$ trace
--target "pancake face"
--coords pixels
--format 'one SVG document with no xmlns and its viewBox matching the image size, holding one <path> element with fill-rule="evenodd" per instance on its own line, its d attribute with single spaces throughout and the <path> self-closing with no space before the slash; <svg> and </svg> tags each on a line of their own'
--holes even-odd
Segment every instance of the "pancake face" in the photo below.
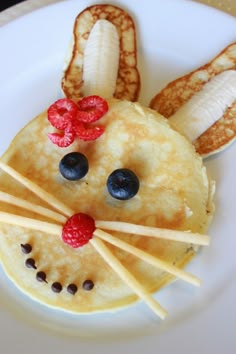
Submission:
<svg viewBox="0 0 236 354">
<path fill-rule="evenodd" d="M 164 228 L 186 230 L 202 233 L 206 232 L 212 213 L 211 188 L 201 157 L 196 153 L 194 147 L 182 136 L 170 128 L 167 120 L 157 113 L 136 103 L 126 101 L 112 100 L 109 104 L 109 112 L 98 122 L 106 128 L 104 134 L 95 141 L 83 142 L 78 140 L 67 148 L 59 148 L 48 139 L 47 134 L 53 130 L 47 119 L 47 114 L 43 113 L 31 121 L 16 137 L 1 160 L 57 198 L 76 212 L 82 212 L 91 216 L 96 220 L 121 221 Z M 60 234 L 56 236 L 43 232 L 30 230 L 26 227 L 12 226 L 0 223 L 0 255 L 3 267 L 12 281 L 24 292 L 36 300 L 50 306 L 79 313 L 90 313 L 98 311 L 111 310 L 128 305 L 138 298 L 133 292 L 107 264 L 90 243 L 78 249 L 74 249 L 63 242 Z M 195 253 L 191 244 L 121 233 L 112 231 L 111 234 L 172 264 L 183 267 Z M 129 271 L 139 280 L 146 290 L 153 292 L 168 282 L 172 278 L 166 273 L 107 243 L 109 248 Z M 132 199 L 123 201 L 112 198 L 106 187 L 107 178 L 116 168 L 129 168 L 139 177 L 140 187 L 138 192 Z M 68 181 L 61 176 L 58 167 L 61 158 L 70 151 L 80 151 L 88 158 L 89 170 L 85 177 L 78 181 Z M 49 206 L 1 170 L 0 173 L 1 190 L 42 206 Z M 1 203 L 0 210 L 33 218 L 38 220 L 51 221 L 31 211 Z M 89 291 L 81 286 L 85 280 L 91 280 L 95 286 Z M 75 284 L 79 290 L 72 295 L 66 288 L 71 284 Z M 51 289 L 52 283 L 60 283 L 62 290 L 57 293 Z M 30 244 L 32 248 L 28 254 L 21 251 L 24 244 Z M 28 258 L 34 259 L 34 267 L 27 267 L 25 263 Z M 42 281 L 35 276 L 39 272 L 44 272 L 46 278 Z"/>
</svg>

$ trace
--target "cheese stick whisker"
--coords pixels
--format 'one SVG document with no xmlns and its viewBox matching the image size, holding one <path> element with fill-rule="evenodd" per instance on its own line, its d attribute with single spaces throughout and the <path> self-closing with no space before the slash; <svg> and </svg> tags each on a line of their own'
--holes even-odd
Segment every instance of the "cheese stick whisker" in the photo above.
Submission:
<svg viewBox="0 0 236 354">
<path fill-rule="evenodd" d="M 36 204 L 30 202 L 2 191 L 0 191 L 0 201 L 16 206 L 20 207 L 26 210 L 29 210 L 40 215 L 45 216 L 54 220 L 61 223 L 65 223 L 67 219 L 66 217 L 56 212 L 49 209 Z"/>
<path fill-rule="evenodd" d="M 41 199 L 46 202 L 64 215 L 69 217 L 73 214 L 73 210 L 72 210 L 54 196 L 49 193 L 30 180 L 26 177 L 22 175 L 18 172 L 8 165 L 1 161 L 0 162 L 0 168 L 28 189 L 35 194 Z"/>
<path fill-rule="evenodd" d="M 188 231 L 183 231 L 177 230 L 152 227 L 116 221 L 106 221 L 96 220 L 96 227 L 102 229 L 108 230 L 119 231 L 125 233 L 129 233 L 137 235 L 153 237 L 170 240 L 189 243 L 200 245 L 209 245 L 210 241 L 210 237 L 207 235 L 205 235 Z"/>
<path fill-rule="evenodd" d="M 134 246 L 129 244 L 126 242 L 115 237 L 108 233 L 98 229 L 96 229 L 94 233 L 95 235 L 105 241 L 110 243 L 119 248 L 122 249 L 152 265 L 169 273 L 183 280 L 196 286 L 200 286 L 201 280 L 191 274 L 186 272 L 171 264 L 158 258 L 153 256 L 142 250 Z"/>
<path fill-rule="evenodd" d="M 151 295 L 147 292 L 141 284 L 121 263 L 118 259 L 109 249 L 104 243 L 103 241 L 96 237 L 97 238 L 93 238 L 89 241 L 109 265 L 127 285 L 154 311 L 155 315 L 156 314 L 162 319 L 166 318 L 167 312 Z"/>
<path fill-rule="evenodd" d="M 34 219 L 5 212 L 0 211 L 0 222 L 12 225 L 19 226 L 48 233 L 49 234 L 58 235 L 56 236 L 61 235 L 62 231 L 62 226 L 60 226 L 60 225 Z"/>
</svg>

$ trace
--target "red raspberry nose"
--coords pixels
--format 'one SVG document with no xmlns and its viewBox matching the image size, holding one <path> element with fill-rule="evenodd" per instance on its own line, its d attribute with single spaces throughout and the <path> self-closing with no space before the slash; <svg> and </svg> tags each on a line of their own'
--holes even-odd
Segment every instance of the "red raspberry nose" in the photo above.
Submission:
<svg viewBox="0 0 236 354">
<path fill-rule="evenodd" d="M 64 242 L 74 248 L 77 248 L 82 246 L 89 242 L 89 241 L 93 236 L 93 234 L 95 230 L 95 222 L 93 218 L 86 214 L 82 213 L 77 213 L 70 217 L 64 225 L 62 231 L 62 238 Z"/>
</svg>

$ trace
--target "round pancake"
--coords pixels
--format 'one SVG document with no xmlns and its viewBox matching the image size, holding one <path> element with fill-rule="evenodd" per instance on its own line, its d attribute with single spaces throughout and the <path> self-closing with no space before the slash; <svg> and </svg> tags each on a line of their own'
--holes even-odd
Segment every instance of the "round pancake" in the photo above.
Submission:
<svg viewBox="0 0 236 354">
<path fill-rule="evenodd" d="M 55 130 L 48 122 L 46 113 L 42 113 L 19 132 L 2 158 L 3 161 L 53 195 L 76 212 L 85 212 L 97 220 L 122 221 L 145 225 L 205 233 L 212 215 L 211 185 L 201 158 L 188 140 L 169 127 L 168 121 L 155 111 L 127 101 L 111 100 L 109 104 L 109 112 L 98 122 L 106 128 L 104 134 L 95 141 L 83 142 L 78 140 L 67 148 L 59 148 L 51 143 L 46 134 Z M 50 306 L 79 313 L 90 313 L 98 311 L 113 310 L 127 305 L 137 300 L 137 296 L 132 291 L 105 262 L 90 243 L 75 250 L 61 241 L 61 235 L 56 236 L 22 227 L 0 224 L 0 256 L 2 264 L 8 276 L 21 290 L 34 299 Z M 190 260 L 195 253 L 192 244 L 112 232 L 115 236 L 177 266 L 182 267 Z M 172 279 L 170 275 L 113 246 L 106 244 L 123 264 L 141 283 L 149 291 L 154 292 Z M 129 168 L 139 177 L 140 189 L 132 199 L 125 201 L 114 200 L 107 191 L 106 181 L 110 173 L 117 168 Z M 89 160 L 89 170 L 86 176 L 79 181 L 67 181 L 60 175 L 58 167 L 61 158 L 70 151 L 81 151 Z M 49 206 L 6 174 L 0 170 L 1 190 L 43 206 Z M 1 210 L 41 220 L 51 221 L 33 212 L 24 210 L 18 207 L 0 203 Z M 94 286 L 91 291 L 84 290 L 82 284 L 86 279 L 93 280 Z M 59 294 L 52 291 L 51 284 L 58 281 L 62 286 L 62 290 Z M 26 258 L 34 258 L 37 269 L 25 267 Z M 26 243 L 32 245 L 32 250 L 28 255 L 22 252 L 21 245 Z M 77 285 L 78 290 L 74 295 L 67 292 L 67 286 L 72 283 Z M 40 282 L 35 278 L 38 271 L 46 272 L 46 281 Z"/>
</svg>

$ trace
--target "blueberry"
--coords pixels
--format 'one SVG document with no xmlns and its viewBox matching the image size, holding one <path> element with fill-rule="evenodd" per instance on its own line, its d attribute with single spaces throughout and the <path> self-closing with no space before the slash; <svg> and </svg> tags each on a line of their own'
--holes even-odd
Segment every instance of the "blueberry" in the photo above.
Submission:
<svg viewBox="0 0 236 354">
<path fill-rule="evenodd" d="M 87 159 L 82 153 L 76 152 L 71 152 L 73 153 L 69 153 L 62 158 L 59 164 L 59 169 L 63 177 L 69 180 L 73 181 L 78 180 L 84 177 L 87 173 L 89 168 Z"/>
<path fill-rule="evenodd" d="M 120 168 L 122 169 L 117 169 L 112 172 L 109 176 L 107 180 L 107 185 L 108 191 L 112 197 L 113 197 L 120 200 L 127 200 L 135 196 L 139 189 L 139 180 L 135 174 L 135 173 L 130 170 L 125 168 Z"/>
</svg>

